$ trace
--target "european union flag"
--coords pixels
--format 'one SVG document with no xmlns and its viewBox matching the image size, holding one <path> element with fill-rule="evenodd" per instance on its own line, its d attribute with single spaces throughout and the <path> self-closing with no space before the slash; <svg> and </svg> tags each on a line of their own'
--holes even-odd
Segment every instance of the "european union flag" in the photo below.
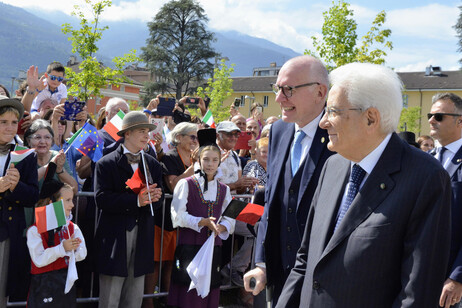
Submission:
<svg viewBox="0 0 462 308">
<path fill-rule="evenodd" d="M 86 155 L 92 159 L 92 161 L 96 162 L 102 157 L 103 153 L 103 141 L 99 135 L 96 128 L 87 122 L 82 128 L 75 133 L 76 137 L 72 137 L 69 143 L 84 155 Z"/>
</svg>

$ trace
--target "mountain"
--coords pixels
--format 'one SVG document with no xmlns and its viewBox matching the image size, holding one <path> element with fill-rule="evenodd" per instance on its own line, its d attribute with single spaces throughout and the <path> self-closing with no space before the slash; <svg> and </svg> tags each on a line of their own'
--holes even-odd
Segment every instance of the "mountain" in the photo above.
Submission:
<svg viewBox="0 0 462 308">
<path fill-rule="evenodd" d="M 48 63 L 55 61 L 66 63 L 71 53 L 71 45 L 66 36 L 61 33 L 61 25 L 66 22 L 78 28 L 79 20 L 75 18 L 56 11 L 52 12 L 36 9 L 25 10 L 0 2 L 0 25 L 2 46 L 10 46 L 0 51 L 0 83 L 6 85 L 10 90 L 11 86 L 11 77 L 18 77 L 18 70 L 26 70 L 30 65 L 34 64 L 39 66 L 40 71 L 44 71 Z M 285 48 L 264 39 L 252 37 L 235 31 L 222 32 L 211 29 L 215 34 L 217 40 L 212 44 L 216 51 L 229 59 L 228 66 L 231 62 L 235 64 L 235 70 L 232 76 L 251 76 L 253 67 L 268 67 L 272 61 L 281 66 L 285 61 L 299 54 L 289 48 Z M 105 22 L 109 29 L 104 32 L 103 37 L 99 44 L 98 58 L 106 65 L 110 65 L 112 57 L 122 55 L 132 49 L 136 49 L 139 55 L 141 51 L 141 47 L 145 46 L 149 33 L 146 23 L 139 21 Z"/>
</svg>

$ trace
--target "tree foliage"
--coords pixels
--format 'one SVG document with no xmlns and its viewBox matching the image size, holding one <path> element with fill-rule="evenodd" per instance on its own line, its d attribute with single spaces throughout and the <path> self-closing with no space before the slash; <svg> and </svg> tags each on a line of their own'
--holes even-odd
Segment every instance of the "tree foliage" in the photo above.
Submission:
<svg viewBox="0 0 462 308">
<path fill-rule="evenodd" d="M 378 64 L 382 64 L 385 62 L 384 58 L 387 54 L 385 49 L 393 49 L 392 42 L 388 40 L 391 34 L 391 30 L 382 28 L 386 20 L 386 15 L 385 11 L 381 11 L 375 18 L 369 31 L 362 38 L 358 45 L 357 24 L 353 17 L 354 15 L 353 10 L 349 9 L 349 3 L 339 0 L 337 2 L 333 1 L 332 6 L 329 10 L 323 13 L 324 21 L 322 28 L 322 39 L 312 35 L 313 45 L 316 51 L 305 50 L 305 53 L 320 58 L 330 70 L 342 65 L 353 62 L 366 62 Z"/>
<path fill-rule="evenodd" d="M 459 13 L 459 17 L 456 24 L 453 26 L 457 33 L 457 38 L 459 39 L 458 43 L 459 49 L 458 47 L 458 52 L 462 52 L 462 6 L 460 6 L 458 7 L 460 11 Z M 462 63 L 462 59 L 460 59 L 459 62 Z"/>
<path fill-rule="evenodd" d="M 213 64 L 208 60 L 217 55 L 210 45 L 214 39 L 214 34 L 206 30 L 208 19 L 200 5 L 192 0 L 172 0 L 164 5 L 148 25 L 150 35 L 146 47 L 142 48 L 142 57 L 151 71 L 157 78 L 156 82 L 146 85 L 145 90 L 151 98 L 157 93 L 174 93 L 177 99 L 181 98 L 183 93 L 191 93 L 195 92 L 193 81 L 199 82 L 213 70 Z"/>
<path fill-rule="evenodd" d="M 233 81 L 230 77 L 234 70 L 234 63 L 229 67 L 225 64 L 225 59 L 221 59 L 219 66 L 214 69 L 213 78 L 209 78 L 207 82 L 207 86 L 205 88 L 199 87 L 197 89 L 197 95 L 203 98 L 208 97 L 210 98 L 209 108 L 212 113 L 214 117 L 215 122 L 219 122 L 225 120 L 229 117 L 228 107 L 223 105 L 223 101 L 232 95 L 233 91 L 232 87 Z"/>
<path fill-rule="evenodd" d="M 419 106 L 414 106 L 416 107 L 403 108 L 401 113 L 399 125 L 399 129 L 402 131 L 407 131 L 414 132 L 417 136 L 420 132 L 419 123 L 420 116 L 421 117 L 420 113 L 421 109 Z"/>
<path fill-rule="evenodd" d="M 66 66 L 66 75 L 69 80 L 68 83 L 69 86 L 68 93 L 85 101 L 91 98 L 101 97 L 100 88 L 106 88 L 108 84 L 117 85 L 122 82 L 127 82 L 127 78 L 123 76 L 124 67 L 129 63 L 141 60 L 136 55 L 136 50 L 132 50 L 123 56 L 119 57 L 114 57 L 113 61 L 115 69 L 103 66 L 97 59 L 95 55 L 98 50 L 97 42 L 102 38 L 102 34 L 108 27 L 99 25 L 99 20 L 102 13 L 106 7 L 110 7 L 113 3 L 109 0 L 104 0 L 93 3 L 93 0 L 85 0 L 86 4 L 91 6 L 92 19 L 88 20 L 84 13 L 83 8 L 78 5 L 74 6 L 74 11 L 72 15 L 77 16 L 80 20 L 80 28 L 75 29 L 68 23 L 62 25 L 62 33 L 70 35 L 68 39 L 72 42 L 72 52 L 78 55 L 82 60 L 79 65 L 80 72 L 75 72 Z"/>
</svg>

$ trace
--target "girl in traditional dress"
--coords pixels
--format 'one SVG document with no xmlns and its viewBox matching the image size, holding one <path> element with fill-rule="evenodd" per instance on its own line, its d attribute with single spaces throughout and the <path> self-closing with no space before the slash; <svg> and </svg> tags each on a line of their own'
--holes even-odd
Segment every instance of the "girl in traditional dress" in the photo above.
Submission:
<svg viewBox="0 0 462 308">
<path fill-rule="evenodd" d="M 51 179 L 42 185 L 41 196 L 37 206 L 44 206 L 62 199 L 67 222 L 66 226 L 61 227 L 39 234 L 36 224 L 32 225 L 27 232 L 27 243 L 32 261 L 31 272 L 31 282 L 27 304 L 27 308 L 38 307 L 65 307 L 67 308 L 76 307 L 76 299 L 75 286 L 65 295 L 65 288 L 68 271 L 69 258 L 72 251 L 74 251 L 76 261 L 82 261 L 86 256 L 87 252 L 83 236 L 78 226 L 70 221 L 72 217 L 71 212 L 74 206 L 72 199 L 74 198 L 73 188 L 69 185 Z"/>
<path fill-rule="evenodd" d="M 198 131 L 198 136 L 200 145 L 199 154 L 200 169 L 199 173 L 185 179 L 181 179 L 175 187 L 171 210 L 173 227 L 179 227 L 179 237 L 174 260 L 171 285 L 169 291 L 168 304 L 175 307 L 202 308 L 215 308 L 219 306 L 220 267 L 221 241 L 226 239 L 234 230 L 235 220 L 225 217 L 218 221 L 221 215 L 232 198 L 229 187 L 215 179 L 222 154 L 215 143 L 216 133 L 215 129 L 206 129 Z M 189 286 L 191 281 L 186 269 L 201 247 L 207 240 L 212 231 L 216 235 L 212 267 L 210 293 L 205 298 L 199 297 L 195 288 L 188 292 Z"/>
</svg>

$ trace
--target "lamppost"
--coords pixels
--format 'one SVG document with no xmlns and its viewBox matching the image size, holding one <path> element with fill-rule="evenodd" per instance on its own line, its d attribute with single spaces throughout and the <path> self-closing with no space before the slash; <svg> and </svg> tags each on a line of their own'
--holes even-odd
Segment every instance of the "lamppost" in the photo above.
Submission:
<svg viewBox="0 0 462 308">
<path fill-rule="evenodd" d="M 251 106 L 253 103 L 255 99 L 255 97 L 251 97 L 247 95 L 245 97 L 246 101 L 247 99 L 251 100 L 249 102 L 249 117 L 251 117 Z"/>
</svg>

